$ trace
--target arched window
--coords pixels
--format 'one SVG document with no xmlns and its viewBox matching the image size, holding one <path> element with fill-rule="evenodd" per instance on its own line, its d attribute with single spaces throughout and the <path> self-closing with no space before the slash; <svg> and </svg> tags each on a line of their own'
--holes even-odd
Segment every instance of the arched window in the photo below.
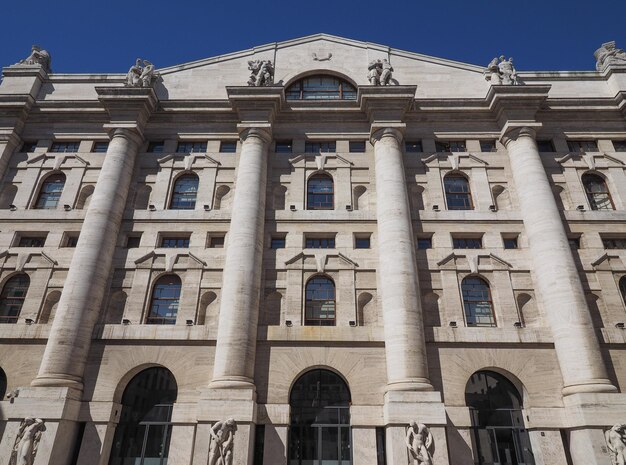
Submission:
<svg viewBox="0 0 626 465">
<path fill-rule="evenodd" d="M 351 398 L 348 386 L 338 375 L 328 370 L 316 369 L 303 374 L 295 383 L 290 393 L 290 423 L 288 449 L 289 465 L 316 465 L 321 464 L 348 465 L 352 464 L 351 449 L 350 418 L 350 406 Z"/>
<path fill-rule="evenodd" d="M 146 324 L 175 324 L 178 310 L 182 284 L 180 278 L 175 275 L 166 275 L 158 279 L 155 284 L 153 290 L 149 314 L 146 320 Z"/>
<path fill-rule="evenodd" d="M 57 206 L 65 184 L 65 175 L 61 174 L 55 174 L 46 178 L 41 187 L 35 206 L 36 209 L 55 209 Z"/>
<path fill-rule="evenodd" d="M 323 276 L 317 276 L 310 279 L 306 284 L 305 299 L 305 325 L 324 326 L 334 326 L 336 315 L 335 309 L 336 305 L 335 298 L 335 286 L 332 280 Z"/>
<path fill-rule="evenodd" d="M 312 210 L 332 210 L 334 207 L 334 187 L 332 178 L 328 175 L 324 174 L 317 174 L 309 178 L 307 188 L 307 209 Z"/>
<path fill-rule="evenodd" d="M 444 186 L 448 211 L 449 210 L 473 210 L 473 205 L 469 182 L 464 176 L 457 174 L 451 174 L 444 177 Z"/>
<path fill-rule="evenodd" d="M 479 277 L 471 276 L 463 279 L 461 286 L 467 326 L 496 326 L 495 316 L 493 310 L 490 289 L 488 283 Z"/>
<path fill-rule="evenodd" d="M 472 446 L 474 450 L 475 464 L 480 465 L 491 465 L 495 464 L 512 465 L 535 465 L 528 433 L 524 426 L 524 421 L 522 413 L 522 400 L 519 392 L 512 383 L 501 374 L 490 371 L 478 371 L 471 376 L 466 386 L 465 394 L 466 404 L 470 409 L 472 425 Z"/>
<path fill-rule="evenodd" d="M 609 190 L 604 179 L 596 174 L 587 173 L 582 176 L 582 180 L 589 203 L 592 210 L 614 210 L 614 207 Z"/>
<path fill-rule="evenodd" d="M 171 372 L 165 368 L 155 367 L 142 371 L 131 380 L 124 392 L 122 399 L 122 409 L 119 423 L 116 429 L 110 458 L 109 465 L 121 465 L 134 464 L 167 465 L 169 452 L 169 446 L 172 430 L 171 420 L 173 405 L 177 397 L 177 384 Z"/>
<path fill-rule="evenodd" d="M 194 174 L 187 174 L 179 177 L 175 182 L 169 209 L 193 210 L 195 207 L 199 181 L 198 177 Z"/>
<path fill-rule="evenodd" d="M 30 280 L 26 274 L 19 274 L 9 279 L 5 284 L 0 295 L 0 323 L 17 323 L 29 286 Z"/>
<path fill-rule="evenodd" d="M 620 279 L 619 284 L 619 286 L 620 292 L 625 304 L 626 304 L 626 276 L 624 276 Z"/>
<path fill-rule="evenodd" d="M 302 79 L 289 86 L 285 94 L 287 100 L 356 100 L 356 88 L 346 81 L 333 76 L 325 75 L 317 75 Z"/>
</svg>

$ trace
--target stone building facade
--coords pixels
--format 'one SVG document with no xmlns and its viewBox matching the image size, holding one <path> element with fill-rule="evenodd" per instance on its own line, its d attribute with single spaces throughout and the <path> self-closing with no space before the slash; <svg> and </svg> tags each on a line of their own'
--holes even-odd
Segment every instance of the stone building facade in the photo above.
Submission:
<svg viewBox="0 0 626 465">
<path fill-rule="evenodd" d="M 0 92 L 0 372 L 0 464 L 339 465 L 474 464 L 607 465 L 623 461 L 620 423 L 626 423 L 626 338 L 626 57 L 610 43 L 597 51 L 597 71 L 516 73 L 511 60 L 496 59 L 485 68 L 325 35 L 316 35 L 158 70 L 141 60 L 127 74 L 53 74 L 48 53 L 37 48 L 24 62 L 4 68 Z"/>
</svg>

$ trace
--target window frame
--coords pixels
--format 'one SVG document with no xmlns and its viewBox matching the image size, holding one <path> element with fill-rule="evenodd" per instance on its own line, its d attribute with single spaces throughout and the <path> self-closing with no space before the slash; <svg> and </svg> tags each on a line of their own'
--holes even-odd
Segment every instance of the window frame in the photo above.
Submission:
<svg viewBox="0 0 626 465">
<path fill-rule="evenodd" d="M 73 140 L 75 141 L 54 141 L 51 145 L 48 151 L 50 153 L 78 153 L 80 146 L 80 141 Z"/>
<path fill-rule="evenodd" d="M 237 153 L 237 141 L 235 140 L 221 140 L 220 143 L 219 149 L 219 153 Z M 226 151 L 225 148 L 229 148 Z"/>
<path fill-rule="evenodd" d="M 207 153 L 207 141 L 203 140 L 183 140 L 179 141 L 176 149 L 176 153 Z"/>
<path fill-rule="evenodd" d="M 463 304 L 465 322 L 467 327 L 497 327 L 497 322 L 491 289 L 488 281 L 480 276 L 476 275 L 468 275 L 462 279 L 460 284 L 461 296 Z M 470 315 L 468 312 L 468 305 L 472 305 L 473 302 L 475 306 L 481 303 L 488 303 L 491 315 L 490 319 L 491 323 L 476 323 L 478 322 L 469 323 Z M 483 299 L 472 299 L 470 300 L 466 298 L 466 290 L 464 286 L 467 280 L 479 280 L 485 285 L 487 294 L 487 300 Z M 472 317 L 476 319 L 481 318 L 476 316 L 476 311 Z"/>
<path fill-rule="evenodd" d="M 357 87 L 346 80 L 340 77 L 328 74 L 320 74 L 318 75 L 311 75 L 303 77 L 289 85 L 285 90 L 285 96 L 287 101 L 317 101 L 340 100 L 354 101 L 357 97 Z M 337 88 L 326 87 L 329 90 L 318 90 L 313 86 L 307 87 L 305 83 L 314 79 L 324 79 L 337 81 Z M 321 85 L 317 89 L 324 89 Z M 336 92 L 336 97 L 333 96 Z"/>
<path fill-rule="evenodd" d="M 57 171 L 50 173 L 44 177 L 39 186 L 38 193 L 32 208 L 42 210 L 53 210 L 57 209 L 67 181 L 66 175 L 61 172 Z M 57 190 L 44 191 L 48 184 L 52 183 L 51 179 L 64 179 L 59 191 Z M 52 206 L 48 206 L 49 200 L 50 198 L 54 199 Z M 43 200 L 45 195 L 49 196 L 51 197 L 46 197 L 45 204 Z"/>
<path fill-rule="evenodd" d="M 331 211 L 335 209 L 334 184 L 334 180 L 332 176 L 325 172 L 319 172 L 312 175 L 307 179 L 306 188 L 307 203 L 306 208 L 308 210 L 327 210 Z M 331 189 L 330 192 L 314 192 L 310 190 L 311 181 L 317 179 L 326 179 L 330 180 L 330 185 Z M 327 201 L 324 202 L 320 201 L 311 202 L 312 198 L 314 200 L 318 197 L 326 197 Z M 332 199 L 332 203 L 328 201 L 328 198 Z"/>
<path fill-rule="evenodd" d="M 615 204 L 612 198 L 612 196 L 605 177 L 595 172 L 584 172 L 581 177 L 581 181 L 589 206 L 592 211 L 610 211 L 615 210 Z M 596 179 L 600 181 L 605 190 L 604 192 L 595 192 L 588 189 L 589 183 L 591 179 Z M 600 204 L 597 199 L 604 194 L 604 202 Z M 610 205 L 611 208 L 598 208 L 602 204 Z M 584 181 L 586 177 L 588 181 Z"/>
<path fill-rule="evenodd" d="M 337 294 L 335 281 L 327 275 L 317 274 L 310 277 L 306 282 L 304 288 L 304 326 L 336 326 L 337 316 Z M 324 299 L 319 298 L 315 299 L 308 299 L 309 289 L 309 285 L 316 280 L 326 280 L 331 286 L 333 291 L 333 295 L 332 299 L 328 298 Z M 317 310 L 315 307 L 320 305 L 320 315 L 322 314 L 321 309 L 324 304 L 317 304 L 317 302 L 332 302 L 332 310 L 333 318 L 326 318 L 310 316 L 309 315 L 314 315 Z"/>
<path fill-rule="evenodd" d="M 274 152 L 277 153 L 293 153 L 293 140 L 277 140 L 275 141 Z M 283 148 L 288 148 L 288 150 L 284 150 Z M 280 149 L 278 148 L 281 147 Z"/>
<path fill-rule="evenodd" d="M 169 273 L 159 276 L 154 282 L 151 289 L 149 305 L 145 321 L 146 324 L 157 325 L 175 325 L 179 309 L 180 311 L 180 304 L 182 292 L 182 279 L 178 275 Z M 179 283 L 178 296 L 174 298 L 170 297 L 157 298 L 155 297 L 160 281 L 164 281 L 169 278 L 171 280 L 174 276 Z M 153 316 L 154 305 L 156 300 L 168 302 L 172 301 L 172 302 L 176 301 L 176 312 L 173 318 L 165 316 Z M 170 306 L 168 303 L 167 307 L 169 311 Z"/>
<path fill-rule="evenodd" d="M 23 272 L 14 274 L 6 279 L 0 291 L 0 324 L 14 324 L 18 322 L 28 293 L 31 281 L 29 275 Z M 16 296 L 7 295 L 9 291 L 7 287 L 13 281 L 26 278 L 26 284 L 21 283 L 16 286 L 19 289 L 23 289 L 23 294 Z M 18 307 L 17 314 L 12 315 L 10 314 L 15 312 L 10 309 L 16 307 Z M 5 308 L 8 308 L 9 310 L 5 312 Z"/>
<path fill-rule="evenodd" d="M 453 249 L 463 250 L 464 249 L 475 249 L 473 250 L 483 249 L 482 236 L 464 236 L 452 235 L 452 243 Z M 474 244 L 478 244 L 478 247 L 473 247 Z"/>
<path fill-rule="evenodd" d="M 444 195 L 445 197 L 447 210 L 451 211 L 454 210 L 458 210 L 467 211 L 474 210 L 474 206 L 471 185 L 469 178 L 459 172 L 454 171 L 446 174 L 443 178 Z M 448 189 L 454 185 L 445 183 L 448 180 L 453 180 L 456 179 L 462 179 L 466 182 L 467 188 L 467 192 L 450 190 Z M 464 204 L 470 208 L 450 207 L 450 199 L 449 195 L 457 198 L 464 196 L 466 200 Z"/>
<path fill-rule="evenodd" d="M 172 185 L 172 190 L 168 207 L 169 210 L 190 210 L 192 211 L 196 209 L 197 199 L 200 183 L 199 177 L 196 173 L 189 171 L 185 171 L 176 177 Z M 184 178 L 191 179 L 195 179 L 196 184 L 195 191 L 189 191 L 177 190 L 180 184 Z M 190 192 L 193 192 L 193 203 L 189 200 L 191 197 Z M 190 205 L 185 207 L 184 205 Z"/>
</svg>

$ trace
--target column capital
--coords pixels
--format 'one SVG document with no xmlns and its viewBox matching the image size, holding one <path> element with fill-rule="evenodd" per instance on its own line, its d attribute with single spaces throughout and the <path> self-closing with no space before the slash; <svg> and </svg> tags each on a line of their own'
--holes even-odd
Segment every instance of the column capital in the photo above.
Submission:
<svg viewBox="0 0 626 465">
<path fill-rule="evenodd" d="M 487 105 L 502 129 L 504 134 L 507 130 L 507 126 L 532 126 L 535 124 L 537 111 L 543 106 L 551 87 L 550 85 L 528 85 L 520 86 L 492 85 L 489 90 L 485 99 Z"/>
<path fill-rule="evenodd" d="M 96 87 L 98 98 L 110 116 L 110 123 L 103 126 L 114 133 L 118 129 L 126 129 L 141 134 L 148 120 L 158 105 L 158 98 L 152 88 L 114 87 Z"/>
<path fill-rule="evenodd" d="M 285 100 L 284 88 L 281 86 L 257 87 L 247 86 L 226 86 L 229 101 L 237 113 L 241 122 L 240 126 L 253 127 L 266 127 L 271 125 Z"/>
<path fill-rule="evenodd" d="M 500 140 L 502 144 L 506 146 L 512 141 L 516 140 L 521 137 L 529 137 L 536 140 L 536 128 L 541 128 L 541 123 L 535 123 L 533 124 L 517 126 L 506 126 L 502 131 L 500 136 Z"/>
<path fill-rule="evenodd" d="M 261 139 L 264 143 L 269 144 L 272 139 L 272 128 L 271 124 L 261 125 L 260 124 L 254 125 L 248 125 L 243 123 L 238 125 L 239 136 L 242 141 L 245 141 L 249 138 L 256 138 Z"/>
<path fill-rule="evenodd" d="M 417 86 L 397 85 L 399 86 L 359 86 L 357 100 L 361 108 L 368 116 L 371 122 L 380 121 L 385 121 L 390 122 L 402 120 L 407 112 L 411 109 L 414 101 Z"/>
<path fill-rule="evenodd" d="M 376 122 L 372 124 L 370 131 L 370 142 L 373 146 L 384 137 L 391 137 L 395 138 L 398 144 L 402 144 L 406 127 L 406 124 L 398 122 L 396 123 L 389 123 L 389 122 L 380 124 Z"/>
</svg>

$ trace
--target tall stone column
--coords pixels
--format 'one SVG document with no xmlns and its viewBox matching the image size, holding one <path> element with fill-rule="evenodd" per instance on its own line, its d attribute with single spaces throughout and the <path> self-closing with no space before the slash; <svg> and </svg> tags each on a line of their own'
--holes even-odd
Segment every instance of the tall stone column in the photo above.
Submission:
<svg viewBox="0 0 626 465">
<path fill-rule="evenodd" d="M 608 378 L 579 276 L 551 187 L 537 148 L 534 129 L 528 127 L 510 129 L 503 137 L 510 159 L 511 169 L 518 194 L 525 230 L 528 238 L 536 284 L 553 334 L 555 348 L 564 381 L 563 394 L 610 392 L 618 391 Z"/>
<path fill-rule="evenodd" d="M 432 390 L 428 375 L 427 361 L 415 251 L 415 240 L 412 230 L 411 217 L 401 145 L 403 139 L 401 130 L 390 127 L 375 131 L 372 138 L 374 144 L 377 200 L 377 215 L 379 264 L 378 269 L 383 314 L 388 383 L 387 390 L 411 391 Z"/>
<path fill-rule="evenodd" d="M 271 139 L 269 128 L 253 127 L 244 129 L 241 134 L 242 146 L 238 164 L 232 213 L 224 268 L 218 331 L 213 378 L 210 388 L 254 388 L 254 370 L 259 302 L 262 269 L 263 235 L 264 228 L 268 146 Z"/>
</svg>

